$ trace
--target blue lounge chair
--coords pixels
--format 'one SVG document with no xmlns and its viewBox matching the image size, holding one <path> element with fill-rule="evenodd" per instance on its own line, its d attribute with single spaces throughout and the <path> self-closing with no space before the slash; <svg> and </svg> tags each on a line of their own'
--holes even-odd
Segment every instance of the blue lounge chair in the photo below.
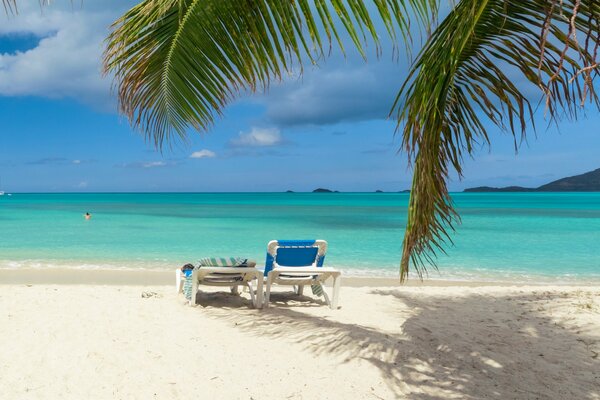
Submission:
<svg viewBox="0 0 600 400">
<path fill-rule="evenodd" d="M 309 285 L 321 287 L 323 282 L 329 278 L 333 278 L 333 290 L 331 300 L 323 289 L 323 294 L 328 305 L 333 309 L 337 309 L 341 279 L 341 274 L 338 270 L 323 267 L 324 260 L 327 247 L 327 242 L 323 240 L 273 240 L 268 245 L 264 274 L 267 279 L 264 306 L 268 308 L 272 284 L 294 286 L 298 288 L 294 290 L 298 295 L 302 295 L 304 286 Z"/>
</svg>

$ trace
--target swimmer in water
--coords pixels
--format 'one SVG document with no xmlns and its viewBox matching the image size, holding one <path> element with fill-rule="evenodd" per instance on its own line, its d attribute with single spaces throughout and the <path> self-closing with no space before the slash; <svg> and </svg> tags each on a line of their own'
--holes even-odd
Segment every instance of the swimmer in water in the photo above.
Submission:
<svg viewBox="0 0 600 400">
<path fill-rule="evenodd" d="M 90 220 L 91 218 L 91 214 L 88 212 L 86 212 L 84 216 L 86 220 Z"/>
</svg>

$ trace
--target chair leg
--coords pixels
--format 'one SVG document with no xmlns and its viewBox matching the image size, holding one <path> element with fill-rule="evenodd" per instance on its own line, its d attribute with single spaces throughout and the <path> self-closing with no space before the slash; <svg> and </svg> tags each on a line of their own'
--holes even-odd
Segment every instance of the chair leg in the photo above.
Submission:
<svg viewBox="0 0 600 400">
<path fill-rule="evenodd" d="M 338 276 L 334 276 L 333 289 L 332 301 L 330 306 L 333 310 L 338 308 L 339 298 L 339 294 L 341 283 L 341 275 L 336 275 Z"/>
<path fill-rule="evenodd" d="M 239 295 L 240 293 L 237 285 L 231 287 L 231 293 L 235 295 Z"/>
<path fill-rule="evenodd" d="M 266 295 L 265 293 L 264 303 L 263 307 L 268 308 L 269 306 L 270 298 L 270 294 L 273 278 L 272 274 L 270 273 L 269 273 L 267 278 Z"/>
<path fill-rule="evenodd" d="M 180 269 L 176 269 L 176 293 L 179 294 L 182 292 L 183 288 L 183 281 L 181 275 L 182 275 L 182 271 Z"/>
<path fill-rule="evenodd" d="M 332 307 L 330 298 L 325 289 L 323 284 L 321 282 L 321 284 L 323 291 L 323 296 L 326 303 L 330 308 Z"/>
<path fill-rule="evenodd" d="M 249 292 L 251 299 L 252 305 L 253 303 L 254 308 L 257 308 L 256 296 L 253 289 L 252 284 L 251 282 L 247 282 L 247 287 L 249 288 Z"/>
<path fill-rule="evenodd" d="M 304 285 L 299 285 L 298 288 L 297 293 L 300 297 L 301 296 L 303 295 Z"/>
<path fill-rule="evenodd" d="M 257 281 L 256 298 L 256 308 L 258 308 L 262 309 L 264 304 L 264 299 L 263 301 L 264 293 L 263 289 L 264 283 L 263 285 L 264 279 L 264 277 L 261 273 L 258 277 Z"/>
</svg>

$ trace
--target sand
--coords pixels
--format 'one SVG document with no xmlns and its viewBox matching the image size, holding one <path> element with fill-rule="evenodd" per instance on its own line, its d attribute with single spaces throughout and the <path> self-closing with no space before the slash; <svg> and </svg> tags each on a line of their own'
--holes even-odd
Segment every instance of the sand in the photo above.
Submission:
<svg viewBox="0 0 600 400">
<path fill-rule="evenodd" d="M 600 287 L 596 286 L 430 285 L 399 287 L 389 282 L 386 287 L 355 283 L 342 286 L 341 309 L 331 310 L 309 295 L 299 298 L 281 287 L 273 296 L 274 306 L 264 310 L 251 310 L 247 292 L 238 297 L 224 293 L 207 293 L 199 296 L 200 306 L 190 308 L 165 280 L 168 274 L 138 280 L 111 272 L 98 273 L 83 284 L 85 275 L 59 283 L 58 272 L 18 274 L 1 271 L 0 283 L 0 398 L 5 399 L 345 399 L 600 399 Z"/>
</svg>

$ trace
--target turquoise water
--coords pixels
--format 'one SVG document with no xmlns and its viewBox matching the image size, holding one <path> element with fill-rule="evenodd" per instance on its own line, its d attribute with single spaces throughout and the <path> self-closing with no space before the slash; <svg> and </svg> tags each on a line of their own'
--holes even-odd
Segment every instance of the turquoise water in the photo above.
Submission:
<svg viewBox="0 0 600 400">
<path fill-rule="evenodd" d="M 272 239 L 301 238 L 321 238 L 330 242 L 326 265 L 343 268 L 347 275 L 374 275 L 397 276 L 408 198 L 407 194 L 345 193 L 326 194 L 295 193 L 181 194 L 18 194 L 0 197 L 0 268 L 46 267 L 59 266 L 93 268 L 171 268 L 207 256 L 230 255 L 248 257 L 263 261 L 267 242 Z M 439 279 L 504 279 L 562 281 L 579 280 L 600 280 L 600 193 L 517 193 L 485 194 L 468 193 L 452 195 L 464 220 L 454 235 L 455 245 L 447 248 L 448 255 L 439 257 L 439 272 L 431 271 L 429 277 Z M 82 215 L 87 211 L 93 214 L 92 220 L 86 221 Z"/>
</svg>

